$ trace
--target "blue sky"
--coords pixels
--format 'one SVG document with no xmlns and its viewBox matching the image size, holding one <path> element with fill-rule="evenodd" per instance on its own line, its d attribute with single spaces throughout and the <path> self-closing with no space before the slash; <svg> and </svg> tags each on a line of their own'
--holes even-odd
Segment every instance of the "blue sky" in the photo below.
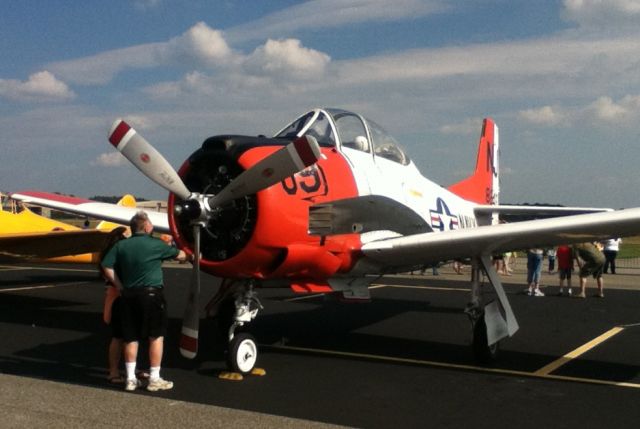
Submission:
<svg viewBox="0 0 640 429">
<path fill-rule="evenodd" d="M 0 150 L 0 190 L 37 189 L 86 196 L 131 193 L 147 198 L 165 198 L 167 194 L 129 165 L 107 144 L 107 131 L 114 118 L 125 117 L 177 168 L 208 136 L 218 134 L 272 134 L 298 115 L 316 106 L 340 107 L 357 111 L 381 124 L 404 145 L 423 174 L 443 186 L 458 181 L 472 170 L 482 117 L 490 116 L 498 123 L 501 135 L 501 202 L 539 202 L 589 206 L 626 207 L 640 206 L 640 20 L 640 0 L 458 0 L 380 0 L 252 1 L 161 0 L 67 1 L 7 1 L 0 18 Z"/>
</svg>

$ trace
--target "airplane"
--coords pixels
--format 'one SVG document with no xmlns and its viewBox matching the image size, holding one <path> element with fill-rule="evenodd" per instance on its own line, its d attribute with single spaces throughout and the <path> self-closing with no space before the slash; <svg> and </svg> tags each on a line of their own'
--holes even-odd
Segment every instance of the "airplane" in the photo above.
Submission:
<svg viewBox="0 0 640 429">
<path fill-rule="evenodd" d="M 370 297 L 368 286 L 381 275 L 406 271 L 446 261 L 463 259 L 471 261 L 470 298 L 465 310 L 472 323 L 474 356 L 483 363 L 497 358 L 500 340 L 513 335 L 520 328 L 490 258 L 492 254 L 535 247 L 545 247 L 640 234 L 640 208 L 613 211 L 606 209 L 499 205 L 499 129 L 491 118 L 484 119 L 474 172 L 466 179 L 445 188 L 423 177 L 404 149 L 379 124 L 353 112 L 331 108 L 316 108 L 297 118 L 271 138 L 263 136 L 221 135 L 207 138 L 176 172 L 155 148 L 122 119 L 115 120 L 109 133 L 109 142 L 149 178 L 168 190 L 168 216 L 152 219 L 158 231 L 170 232 L 177 246 L 195 255 L 179 349 L 186 358 L 196 357 L 198 345 L 200 270 L 223 279 L 221 286 L 206 308 L 208 314 L 216 317 L 228 338 L 227 363 L 231 370 L 244 375 L 254 370 L 258 355 L 256 340 L 242 328 L 254 319 L 262 306 L 256 294 L 259 287 L 290 287 L 294 292 L 338 294 L 344 300 L 367 301 Z M 26 191 L 12 194 L 13 199 L 122 222 L 132 215 L 88 200 L 62 203 L 44 192 Z M 501 214 L 535 214 L 548 218 L 506 224 L 498 222 Z M 486 303 L 481 278 L 485 274 L 498 299 Z"/>
<path fill-rule="evenodd" d="M 114 237 L 123 233 L 127 229 L 121 225 L 103 221 L 98 224 L 95 229 L 82 229 L 76 226 L 38 215 L 23 204 L 0 193 L 0 262 L 7 263 L 30 261 L 61 263 L 80 263 L 97 264 L 100 260 L 100 252 L 107 247 Z M 116 204 L 127 207 L 136 207 L 136 202 L 132 195 L 126 195 Z"/>
</svg>

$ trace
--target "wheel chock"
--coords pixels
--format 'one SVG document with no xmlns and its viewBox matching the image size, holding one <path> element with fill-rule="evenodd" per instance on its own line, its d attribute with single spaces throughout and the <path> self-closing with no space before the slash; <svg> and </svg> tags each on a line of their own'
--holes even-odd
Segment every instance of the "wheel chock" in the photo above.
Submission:
<svg viewBox="0 0 640 429">
<path fill-rule="evenodd" d="M 243 376 L 242 374 L 236 372 L 232 372 L 222 371 L 218 376 L 219 380 L 220 379 L 231 381 L 242 381 L 244 377 Z"/>
<path fill-rule="evenodd" d="M 266 374 L 266 373 L 265 369 L 261 368 L 253 368 L 251 371 L 251 375 L 258 376 L 265 376 Z"/>
</svg>

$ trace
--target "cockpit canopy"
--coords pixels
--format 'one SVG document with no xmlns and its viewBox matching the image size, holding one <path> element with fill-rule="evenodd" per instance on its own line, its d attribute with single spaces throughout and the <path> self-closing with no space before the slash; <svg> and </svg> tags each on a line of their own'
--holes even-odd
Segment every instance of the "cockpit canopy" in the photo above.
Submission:
<svg viewBox="0 0 640 429">
<path fill-rule="evenodd" d="M 395 139 L 391 136 L 380 126 L 374 122 L 359 115 L 345 110 L 329 108 L 331 109 L 316 109 L 301 116 L 279 132 L 275 137 L 291 139 L 306 135 L 312 135 L 321 146 L 353 149 L 369 153 L 373 152 L 374 156 L 390 160 L 407 166 L 410 160 L 406 153 Z"/>
</svg>

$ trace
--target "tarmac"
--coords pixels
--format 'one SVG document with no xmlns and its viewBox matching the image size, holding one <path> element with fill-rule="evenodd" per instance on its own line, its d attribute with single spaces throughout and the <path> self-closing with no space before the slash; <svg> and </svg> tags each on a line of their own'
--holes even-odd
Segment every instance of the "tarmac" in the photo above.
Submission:
<svg viewBox="0 0 640 429">
<path fill-rule="evenodd" d="M 0 425 L 4 428 L 115 428 L 157 427 L 176 428 L 181 427 L 198 428 L 213 427 L 236 428 L 316 428 L 339 427 L 327 424 L 234 409 L 138 395 L 134 397 L 124 392 L 96 388 L 4 374 L 0 374 Z"/>
<path fill-rule="evenodd" d="M 575 338 L 572 328 L 559 325 L 555 320 L 552 328 L 547 328 L 539 316 L 527 314 L 534 310 L 553 317 L 556 307 L 571 302 L 561 299 L 547 302 L 547 309 L 543 309 L 545 298 L 516 297 L 525 286 L 525 263 L 521 259 L 517 265 L 513 276 L 503 276 L 502 280 L 510 291 L 511 301 L 521 308 L 515 313 L 522 320 L 523 332 L 507 352 L 504 371 L 490 368 L 484 374 L 482 369 L 466 365 L 466 357 L 461 356 L 458 345 L 439 339 L 447 334 L 435 325 L 430 332 L 426 324 L 424 330 L 433 343 L 404 339 L 417 335 L 406 328 L 385 327 L 381 323 L 404 323 L 397 326 L 410 325 L 422 307 L 403 297 L 401 301 L 395 301 L 395 306 L 401 309 L 379 314 L 381 308 L 388 308 L 387 295 L 401 291 L 393 286 L 378 290 L 380 306 L 371 308 L 356 306 L 353 311 L 332 310 L 328 313 L 318 314 L 330 324 L 334 322 L 326 316 L 340 318 L 335 323 L 346 326 L 345 330 L 353 333 L 332 345 L 333 334 L 327 334 L 320 327 L 311 340 L 304 336 L 296 343 L 302 346 L 296 349 L 295 336 L 298 328 L 291 324 L 284 301 L 294 301 L 289 299 L 281 299 L 277 296 L 269 297 L 274 313 L 264 315 L 267 325 L 258 331 L 267 349 L 271 348 L 271 356 L 267 352 L 268 367 L 274 371 L 262 381 L 252 381 L 243 385 L 214 384 L 213 395 L 222 395 L 216 403 L 225 404 L 237 404 L 240 397 L 242 402 L 256 404 L 254 409 L 281 410 L 274 412 L 262 412 L 202 403 L 197 399 L 201 393 L 194 384 L 201 383 L 220 383 L 212 380 L 210 369 L 191 370 L 183 371 L 182 365 L 176 366 L 175 375 L 178 370 L 188 375 L 179 384 L 185 395 L 186 401 L 165 396 L 142 393 L 133 395 L 124 391 L 107 388 L 67 376 L 79 372 L 73 365 L 82 366 L 77 362 L 58 374 L 49 376 L 52 366 L 47 362 L 44 368 L 20 370 L 18 366 L 13 366 L 12 359 L 17 358 L 18 363 L 23 357 L 27 363 L 33 356 L 24 353 L 25 349 L 31 353 L 35 350 L 41 354 L 60 353 L 57 348 L 42 348 L 42 344 L 21 346 L 21 353 L 3 352 L 1 357 L 5 359 L 5 369 L 0 369 L 0 426 L 10 428 L 38 427 L 57 428 L 92 427 L 96 428 L 111 427 L 218 427 L 233 428 L 238 427 L 291 428 L 340 427 L 319 420 L 338 422 L 354 422 L 341 427 L 391 427 L 390 422 L 403 422 L 407 417 L 406 412 L 421 413 L 411 401 L 423 402 L 426 410 L 430 401 L 435 408 L 430 411 L 429 421 L 437 426 L 439 422 L 448 422 L 450 427 L 463 427 L 468 418 L 463 414 L 456 416 L 449 411 L 447 415 L 437 415 L 435 410 L 457 409 L 456 398 L 469 407 L 482 409 L 495 406 L 496 394 L 505 396 L 504 401 L 521 401 L 517 396 L 530 397 L 533 405 L 542 397 L 545 404 L 547 399 L 560 395 L 577 398 L 581 395 L 598 399 L 605 415 L 608 410 L 614 410 L 620 418 L 622 404 L 617 404 L 616 398 L 633 397 L 640 389 L 630 389 L 622 393 L 600 389 L 615 389 L 616 381 L 595 381 L 594 387 L 587 387 L 591 381 L 580 379 L 577 384 L 566 383 L 560 388 L 555 384 L 551 389 L 547 383 L 557 383 L 565 377 L 569 382 L 575 373 L 590 372 L 592 367 L 576 366 L 554 378 L 529 379 L 529 375 L 520 369 L 533 372 L 540 367 L 556 352 L 546 350 L 557 346 L 555 336 L 566 338 L 563 331 L 570 331 Z M 449 266 L 441 267 L 439 277 L 432 276 L 429 268 L 424 275 L 404 274 L 386 277 L 377 282 L 392 284 L 431 281 L 435 280 L 450 290 L 468 288 L 468 267 L 464 275 L 456 275 Z M 605 275 L 605 296 L 609 291 L 632 291 L 635 300 L 638 295 L 634 292 L 640 289 L 640 269 L 618 269 L 618 275 Z M 637 387 L 638 367 L 632 363 L 612 364 L 609 356 L 589 360 L 589 365 L 602 363 L 614 380 L 618 370 L 622 373 L 621 378 L 631 380 Z M 69 343 L 81 348 L 94 345 L 94 339 L 84 340 L 77 343 L 69 342 L 64 331 L 70 328 L 63 322 L 56 322 L 46 328 L 63 330 L 60 338 L 55 338 L 50 342 L 63 344 L 62 350 L 70 348 Z M 0 291 L 13 287 L 13 282 L 20 287 L 27 286 L 32 280 L 44 281 L 47 277 L 36 272 L 24 275 L 27 280 L 8 278 L 0 283 Z M 415 349 L 417 344 L 419 350 L 418 359 L 389 359 L 379 355 L 395 350 Z M 17 333 L 9 332 L 4 335 L 20 335 L 20 330 L 25 329 L 23 321 L 4 311 L 5 315 L 0 317 L 0 325 L 16 326 Z M 300 329 L 310 329 L 304 318 L 309 316 L 311 320 L 319 315 L 303 316 L 317 310 L 307 308 L 309 300 L 305 300 L 295 305 L 303 307 L 303 314 L 293 311 L 292 320 L 302 320 Z M 433 317 L 438 319 L 458 317 L 447 305 L 448 300 L 436 305 L 430 304 L 434 309 Z M 549 297 L 557 293 L 557 276 L 544 273 L 542 281 L 543 289 Z M 68 306 L 67 300 L 70 300 L 71 292 L 64 288 L 50 290 L 47 300 L 55 295 L 56 299 Z M 535 327 L 525 319 L 532 316 L 540 320 L 538 330 L 547 330 L 555 335 L 539 335 L 549 344 L 539 343 Z M 581 312 L 590 311 L 592 315 L 603 311 L 596 298 L 588 298 Z M 291 332 L 283 332 L 282 348 L 278 342 L 270 338 L 269 330 L 284 329 L 290 327 Z M 372 337 L 369 332 L 379 328 L 403 333 L 398 339 L 386 338 L 390 334 L 384 331 L 384 337 L 379 333 Z M 317 350 L 319 344 L 324 347 L 338 349 L 341 345 L 345 351 L 325 358 L 322 350 Z M 522 422 L 526 428 L 536 426 L 545 418 L 535 414 Z M 173 269 L 167 277 L 169 282 L 189 275 L 179 269 Z M 625 427 L 629 421 L 637 421 L 634 408 L 630 408 L 621 425 L 616 427 Z M 336 373 L 334 382 L 332 372 L 337 366 L 349 374 L 351 383 L 344 383 L 344 378 Z M 549 415 L 552 422 L 561 423 L 562 410 L 555 410 Z M 368 413 L 370 408 L 372 413 L 382 413 L 379 417 L 371 416 L 360 418 L 354 417 L 353 413 Z M 585 419 L 593 419 L 600 415 L 597 408 L 587 411 Z M 100 293 L 85 287 L 80 293 L 90 294 L 99 301 Z M 308 419 L 284 416 L 289 410 L 296 410 L 294 403 L 298 404 L 297 413 L 290 413 L 294 416 L 308 415 Z M 510 414 L 505 414 L 505 420 L 514 414 L 522 414 L 518 407 L 512 407 Z M 439 363 L 433 361 L 441 359 L 446 362 L 442 365 L 447 369 L 442 375 L 438 367 Z M 595 281 L 590 278 L 588 296 L 593 296 Z M 15 295 L 10 291 L 12 297 L 33 299 L 34 295 Z M 266 405 L 260 405 L 255 401 L 258 397 L 268 399 Z M 291 347 L 286 347 L 284 335 L 292 337 Z M 577 323 L 590 323 L 578 313 Z M 304 403 L 297 403 L 295 394 L 307 399 Z M 387 392 L 388 386 L 408 391 Z M 478 420 L 472 424 L 477 427 L 489 427 Z M 476 390 L 469 391 L 469 383 L 479 392 L 494 392 L 477 395 Z M 278 370 L 292 374 L 288 377 L 277 374 Z M 627 359 L 634 361 L 636 352 L 627 355 Z M 73 281 L 72 275 L 60 279 L 67 282 Z M 575 408 L 567 408 L 567 414 L 573 413 L 575 419 Z M 337 413 L 332 417 L 325 414 L 331 409 Z M 292 392 L 283 392 L 284 386 L 291 386 Z M 315 369 L 311 372 L 299 371 L 306 367 Z M 496 393 L 496 384 L 506 390 Z M 360 354 L 350 355 L 351 346 Z M 359 350 L 373 350 L 367 356 Z M 613 402 L 608 405 L 601 402 L 610 398 Z M 77 301 L 86 301 L 90 298 L 80 296 Z M 574 291 L 579 279 L 574 275 Z M 365 319 L 357 322 L 352 321 L 351 317 Z M 314 348 L 305 345 L 303 341 L 309 341 Z M 73 310 L 77 315 L 87 310 Z M 418 386 L 432 386 L 433 391 Z M 180 268 L 184 267 L 171 264 L 169 268 Z M 561 424 L 557 427 L 571 427 L 573 425 Z M 353 398 L 354 404 L 348 404 L 348 398 Z M 614 299 L 627 300 L 622 295 Z M 455 338 L 455 323 L 451 327 Z M 278 362 L 284 362 L 282 368 L 278 368 Z M 93 366 L 99 358 L 91 359 Z M 419 293 L 417 286 L 413 286 L 415 293 Z M 202 386 L 210 394 L 209 386 Z M 378 395 L 383 402 L 376 403 Z M 285 399 L 277 397 L 279 391 Z M 477 400 L 470 399 L 464 399 L 469 395 Z M 39 307 L 49 311 L 49 306 Z M 389 400 L 398 400 L 391 405 Z M 414 293 L 410 288 L 406 293 Z M 486 404 L 481 401 L 494 401 Z M 277 308 L 280 302 L 283 308 Z M 63 313 L 54 313 L 59 317 Z M 389 404 L 391 408 L 380 404 Z M 1 303 L 4 295 L 0 295 Z M 337 333 L 338 337 L 345 334 Z M 361 382 L 364 387 L 358 387 Z M 392 362 L 387 366 L 386 361 Z M 550 411 L 545 409 L 542 413 Z M 328 383 L 333 383 L 331 388 Z"/>
</svg>

